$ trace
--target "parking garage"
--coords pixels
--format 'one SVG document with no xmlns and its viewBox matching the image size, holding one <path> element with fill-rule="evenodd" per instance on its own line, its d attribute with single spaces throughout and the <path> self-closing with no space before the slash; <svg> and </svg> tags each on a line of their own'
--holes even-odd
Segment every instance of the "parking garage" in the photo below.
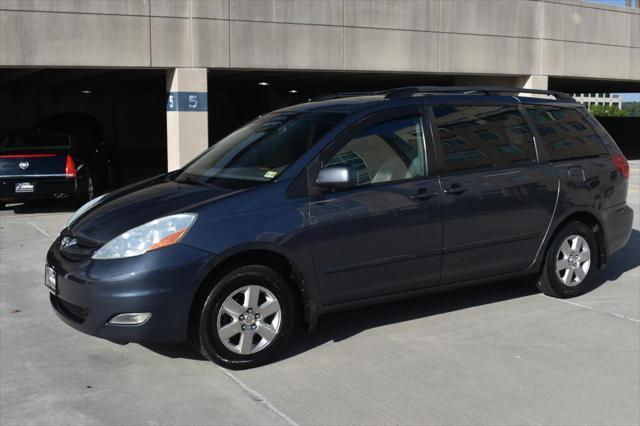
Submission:
<svg viewBox="0 0 640 426">
<path fill-rule="evenodd" d="M 573 301 L 547 298 L 521 279 L 326 316 L 312 335 L 302 335 L 284 358 L 270 366 L 242 372 L 216 369 L 187 347 L 155 345 L 115 345 L 60 326 L 43 285 L 43 256 L 77 206 L 49 200 L 0 208 L 0 316 L 1 424 L 142 424 L 236 424 L 640 424 L 638 317 L 640 226 L 637 214 L 630 241 L 597 276 L 598 289 Z M 579 92 L 640 93 L 640 9 L 576 0 L 489 1 L 485 0 L 0 0 L 0 139 L 3 134 L 55 125 L 81 128 L 111 157 L 119 186 L 175 168 L 246 121 L 262 113 L 326 93 L 377 90 L 410 85 L 462 85 L 511 86 Z M 602 120 L 630 159 L 640 158 L 640 118 L 613 117 Z M 640 161 L 630 161 L 628 205 L 639 212 Z"/>
</svg>

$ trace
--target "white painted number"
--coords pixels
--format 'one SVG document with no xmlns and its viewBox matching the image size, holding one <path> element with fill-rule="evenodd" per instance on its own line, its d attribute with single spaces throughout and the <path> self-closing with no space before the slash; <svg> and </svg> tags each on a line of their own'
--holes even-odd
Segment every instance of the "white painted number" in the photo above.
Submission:
<svg viewBox="0 0 640 426">
<path fill-rule="evenodd" d="M 174 108 L 174 100 L 173 95 L 169 95 L 169 100 L 168 105 L 169 103 L 169 108 L 172 109 Z"/>
<path fill-rule="evenodd" d="M 197 95 L 189 95 L 188 99 L 189 101 L 189 108 L 193 109 L 197 108 L 198 104 L 198 102 Z"/>
</svg>

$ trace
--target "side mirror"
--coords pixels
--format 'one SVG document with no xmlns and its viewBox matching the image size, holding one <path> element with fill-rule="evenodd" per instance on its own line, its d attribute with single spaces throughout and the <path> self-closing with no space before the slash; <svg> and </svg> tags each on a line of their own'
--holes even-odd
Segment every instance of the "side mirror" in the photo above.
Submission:
<svg viewBox="0 0 640 426">
<path fill-rule="evenodd" d="M 355 172 L 351 167 L 343 165 L 337 166 L 329 166 L 321 169 L 316 180 L 316 183 L 319 187 L 327 189 L 346 189 L 354 187 L 357 185 L 357 177 Z"/>
</svg>

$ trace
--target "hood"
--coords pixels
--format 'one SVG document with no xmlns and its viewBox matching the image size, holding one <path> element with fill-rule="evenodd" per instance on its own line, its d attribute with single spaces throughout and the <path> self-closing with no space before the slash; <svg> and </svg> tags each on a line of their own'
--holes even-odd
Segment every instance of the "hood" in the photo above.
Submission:
<svg viewBox="0 0 640 426">
<path fill-rule="evenodd" d="M 83 215 L 72 225 L 70 230 L 73 235 L 85 239 L 101 243 L 106 243 L 124 232 L 148 222 L 164 216 L 185 212 L 192 212 L 201 205 L 220 199 L 243 190 L 235 190 L 222 187 L 206 187 L 193 184 L 176 182 L 164 177 L 142 182 L 122 189 L 108 195 L 96 206 Z"/>
</svg>

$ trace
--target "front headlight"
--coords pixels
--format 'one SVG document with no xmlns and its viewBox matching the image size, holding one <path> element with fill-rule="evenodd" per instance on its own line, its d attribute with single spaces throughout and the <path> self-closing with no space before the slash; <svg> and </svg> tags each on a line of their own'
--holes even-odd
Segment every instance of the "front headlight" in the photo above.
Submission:
<svg viewBox="0 0 640 426">
<path fill-rule="evenodd" d="M 132 229 L 111 240 L 94 253 L 92 259 L 112 259 L 132 257 L 144 254 L 148 251 L 153 250 L 171 245 L 177 242 L 185 235 L 196 219 L 197 215 L 193 213 L 184 213 L 164 217 L 154 220 L 138 227 Z"/>
<path fill-rule="evenodd" d="M 94 198 L 81 206 L 68 220 L 65 227 L 71 226 L 78 218 L 92 207 L 101 201 L 107 194 L 100 195 L 102 196 Z"/>
</svg>

